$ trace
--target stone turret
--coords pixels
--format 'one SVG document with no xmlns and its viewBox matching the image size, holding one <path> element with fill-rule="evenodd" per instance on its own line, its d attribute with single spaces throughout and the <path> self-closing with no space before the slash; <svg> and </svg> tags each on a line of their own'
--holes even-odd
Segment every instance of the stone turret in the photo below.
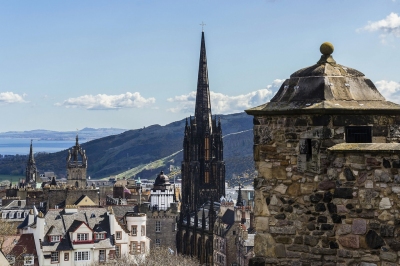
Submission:
<svg viewBox="0 0 400 266">
<path fill-rule="evenodd" d="M 333 45 L 325 42 L 321 47 L 322 56 L 315 65 L 296 71 L 285 81 L 270 102 L 245 111 L 254 117 L 254 158 L 258 174 L 254 181 L 255 193 L 255 256 L 250 265 L 367 265 L 394 265 L 389 262 L 398 262 L 399 242 L 395 234 L 400 228 L 397 222 L 399 209 L 396 203 L 400 194 L 399 161 L 400 151 L 400 106 L 384 99 L 372 82 L 359 71 L 339 64 L 332 57 Z"/>
</svg>

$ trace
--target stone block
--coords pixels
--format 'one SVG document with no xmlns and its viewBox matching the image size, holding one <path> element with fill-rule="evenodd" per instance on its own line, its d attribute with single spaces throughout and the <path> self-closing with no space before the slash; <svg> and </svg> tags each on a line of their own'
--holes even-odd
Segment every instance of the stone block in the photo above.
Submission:
<svg viewBox="0 0 400 266">
<path fill-rule="evenodd" d="M 346 235 L 344 236 L 340 236 L 338 239 L 339 243 L 344 247 L 358 249 L 359 247 L 359 236 L 357 235 Z"/>
<path fill-rule="evenodd" d="M 319 241 L 319 238 L 314 236 L 313 236 L 308 235 L 304 236 L 304 244 L 307 245 L 311 246 L 313 247 L 317 245 Z"/>
<path fill-rule="evenodd" d="M 265 257 L 274 258 L 276 257 L 275 249 L 276 247 L 276 243 L 272 236 L 270 234 L 266 233 L 258 233 L 255 235 L 254 244 L 254 250 L 255 256 Z"/>
<path fill-rule="evenodd" d="M 272 226 L 270 228 L 270 233 L 273 234 L 288 235 L 292 235 L 296 234 L 296 228 L 293 226 L 286 226 L 282 227 Z"/>
<path fill-rule="evenodd" d="M 287 246 L 286 250 L 287 249 L 289 251 L 304 252 L 308 253 L 309 252 L 309 248 L 308 246 L 300 245 L 290 245 L 292 246 Z"/>
<path fill-rule="evenodd" d="M 301 193 L 302 194 L 304 195 L 307 194 L 309 195 L 310 194 L 315 190 L 315 183 L 302 183 L 300 187 Z"/>
<path fill-rule="evenodd" d="M 275 253 L 277 258 L 285 258 L 286 256 L 286 252 L 285 245 L 281 244 L 277 244 L 275 248 Z"/>
<path fill-rule="evenodd" d="M 349 224 L 340 224 L 337 226 L 336 233 L 336 234 L 341 235 L 346 235 L 351 233 L 351 225 Z"/>
<path fill-rule="evenodd" d="M 373 230 L 369 230 L 366 236 L 366 241 L 368 246 L 372 249 L 377 249 L 385 245 L 385 243 L 381 236 L 380 236 Z"/>
<path fill-rule="evenodd" d="M 353 220 L 352 229 L 352 234 L 361 235 L 366 233 L 367 224 L 366 220 L 362 219 L 355 219 Z"/>
<path fill-rule="evenodd" d="M 382 260 L 392 262 L 396 262 L 397 260 L 397 254 L 393 252 L 381 252 L 380 257 Z"/>
<path fill-rule="evenodd" d="M 283 184 L 279 184 L 276 188 L 275 186 L 274 192 L 275 191 L 283 195 L 285 194 L 288 187 L 287 186 Z"/>
<path fill-rule="evenodd" d="M 382 198 L 379 204 L 379 209 L 383 210 L 384 209 L 389 209 L 393 206 L 392 205 L 389 198 L 387 197 L 383 197 L 385 198 Z"/>
<path fill-rule="evenodd" d="M 259 216 L 270 216 L 270 213 L 268 207 L 266 203 L 266 200 L 264 196 L 262 191 L 258 190 L 255 190 L 255 197 L 254 210 L 254 214 L 256 217 Z"/>
<path fill-rule="evenodd" d="M 336 185 L 334 181 L 330 181 L 326 180 L 325 181 L 321 181 L 318 185 L 318 188 L 321 190 L 328 190 L 336 188 Z"/>
<path fill-rule="evenodd" d="M 299 195 L 300 195 L 300 183 L 293 183 L 288 187 L 287 191 L 287 195 L 291 196 L 296 197 Z"/>
<path fill-rule="evenodd" d="M 269 227 L 269 217 L 265 217 L 259 216 L 257 217 L 255 217 L 255 227 L 257 232 L 261 232 L 268 231 Z"/>
</svg>

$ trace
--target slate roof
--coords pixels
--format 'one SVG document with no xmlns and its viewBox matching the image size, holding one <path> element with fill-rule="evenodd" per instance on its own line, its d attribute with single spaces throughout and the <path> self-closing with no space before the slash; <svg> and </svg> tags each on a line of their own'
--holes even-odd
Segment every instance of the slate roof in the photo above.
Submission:
<svg viewBox="0 0 400 266">
<path fill-rule="evenodd" d="M 65 211 L 60 209 L 52 209 L 48 211 L 45 217 L 45 223 L 44 227 L 45 237 L 42 238 L 43 251 L 68 250 L 72 250 L 72 244 L 68 232 L 74 232 L 82 223 L 86 223 L 94 232 L 106 232 L 106 239 L 102 240 L 96 240 L 93 247 L 98 248 L 103 247 L 105 248 L 113 246 L 113 241 L 110 229 L 109 216 L 105 208 L 91 207 L 86 208 L 78 208 L 76 213 L 65 213 Z M 49 242 L 49 238 L 47 236 L 57 234 L 55 233 L 60 233 L 62 240 L 61 242 Z"/>
<path fill-rule="evenodd" d="M 114 212 L 115 217 L 118 219 L 124 217 L 127 212 L 131 212 L 134 211 L 135 206 L 133 205 L 113 205 L 112 208 Z"/>
<path fill-rule="evenodd" d="M 22 254 L 33 254 L 35 258 L 37 258 L 37 254 L 35 245 L 33 244 L 34 242 L 34 238 L 33 234 L 22 234 L 19 239 L 17 243 L 15 244 L 10 253 L 16 257 L 20 256 Z"/>
<path fill-rule="evenodd" d="M 246 110 L 247 113 L 252 115 L 263 114 L 299 114 L 303 113 L 328 114 L 336 114 L 355 113 L 364 114 L 369 113 L 373 114 L 382 113 L 400 113 L 400 105 L 385 100 L 371 80 L 367 78 L 359 71 L 336 63 L 330 54 L 324 54 L 319 61 L 315 65 L 301 69 L 293 73 L 290 78 L 285 80 L 276 94 L 269 102 L 257 107 Z"/>
<path fill-rule="evenodd" d="M 221 219 L 222 222 L 226 224 L 231 225 L 234 223 L 234 211 L 230 209 L 227 209 L 223 215 Z"/>
</svg>

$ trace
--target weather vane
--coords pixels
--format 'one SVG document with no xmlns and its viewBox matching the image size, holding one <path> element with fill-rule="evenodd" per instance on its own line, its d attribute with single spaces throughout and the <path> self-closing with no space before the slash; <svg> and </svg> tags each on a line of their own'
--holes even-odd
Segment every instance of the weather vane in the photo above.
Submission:
<svg viewBox="0 0 400 266">
<path fill-rule="evenodd" d="M 206 25 L 202 20 L 202 23 L 198 25 L 201 25 L 202 27 L 202 31 L 204 31 L 204 26 Z"/>
</svg>

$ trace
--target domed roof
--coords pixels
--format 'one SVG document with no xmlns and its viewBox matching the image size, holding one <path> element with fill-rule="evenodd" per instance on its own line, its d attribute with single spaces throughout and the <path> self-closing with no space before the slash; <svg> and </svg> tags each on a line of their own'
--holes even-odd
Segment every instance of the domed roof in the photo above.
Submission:
<svg viewBox="0 0 400 266">
<path fill-rule="evenodd" d="M 170 185 L 169 179 L 167 175 L 164 175 L 163 171 L 161 171 L 159 175 L 157 177 L 155 181 L 154 186 L 163 186 Z"/>
<path fill-rule="evenodd" d="M 400 106 L 391 102 L 386 101 L 370 79 L 366 78 L 362 72 L 336 63 L 331 54 L 332 54 L 334 49 L 332 44 L 328 43 L 323 43 L 320 48 L 322 54 L 320 60 L 314 65 L 299 70 L 293 73 L 290 78 L 285 80 L 276 94 L 270 102 L 245 111 L 249 114 L 270 113 L 282 114 L 305 113 L 334 113 L 351 111 L 352 113 L 357 112 L 387 112 L 400 111 Z"/>
</svg>

